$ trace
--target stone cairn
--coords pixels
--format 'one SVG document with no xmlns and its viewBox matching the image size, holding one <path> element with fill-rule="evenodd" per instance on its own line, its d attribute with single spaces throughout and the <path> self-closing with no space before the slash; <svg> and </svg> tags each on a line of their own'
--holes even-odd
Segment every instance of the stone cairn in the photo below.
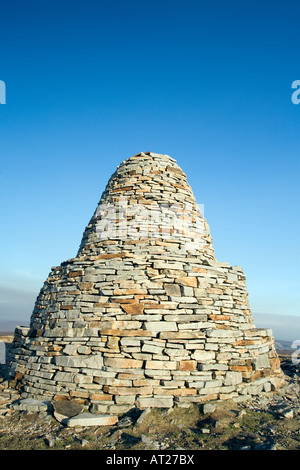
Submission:
<svg viewBox="0 0 300 470">
<path fill-rule="evenodd" d="M 28 328 L 16 327 L 12 355 L 9 363 L 12 382 L 24 398 L 47 399 L 74 399 L 85 404 L 91 413 L 110 413 L 120 415 L 132 408 L 187 406 L 214 400 L 232 399 L 236 401 L 244 401 L 258 394 L 278 389 L 284 381 L 271 330 L 254 328 L 243 270 L 239 267 L 216 261 L 208 225 L 198 206 L 185 174 L 171 157 L 149 152 L 138 154 L 122 162 L 110 179 L 93 216 L 85 230 L 77 256 L 52 269 L 37 298 Z"/>
</svg>

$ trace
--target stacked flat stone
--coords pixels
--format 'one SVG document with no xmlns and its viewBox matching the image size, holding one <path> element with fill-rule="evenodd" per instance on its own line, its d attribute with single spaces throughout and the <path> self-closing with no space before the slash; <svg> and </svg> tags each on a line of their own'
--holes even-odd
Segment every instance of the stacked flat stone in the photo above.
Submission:
<svg viewBox="0 0 300 470">
<path fill-rule="evenodd" d="M 29 328 L 18 327 L 15 332 L 13 354 L 10 365 L 11 375 L 24 397 L 55 399 L 61 397 L 74 398 L 85 403 L 91 412 L 121 414 L 132 408 L 188 406 L 192 403 L 231 398 L 238 401 L 279 388 L 284 381 L 271 330 L 254 328 L 243 270 L 239 267 L 216 261 L 208 224 L 199 210 L 193 193 L 182 170 L 170 156 L 148 152 L 136 155 L 122 162 L 110 179 L 93 216 L 84 233 L 77 256 L 53 268 L 39 294 L 32 314 Z M 143 211 L 129 211 L 138 204 L 156 214 L 163 203 L 175 205 L 176 211 L 189 219 L 189 230 L 183 230 L 175 223 L 172 228 L 158 218 L 154 234 Z M 109 217 L 109 207 L 117 207 L 118 218 L 114 219 L 115 233 L 105 232 L 105 223 Z M 126 225 L 130 222 L 130 234 L 126 233 Z M 203 227 L 199 231 L 199 219 Z"/>
</svg>

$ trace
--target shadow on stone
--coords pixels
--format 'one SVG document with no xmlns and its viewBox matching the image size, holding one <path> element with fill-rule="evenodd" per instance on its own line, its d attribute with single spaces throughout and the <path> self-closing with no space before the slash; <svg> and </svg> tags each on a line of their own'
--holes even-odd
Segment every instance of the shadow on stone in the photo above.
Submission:
<svg viewBox="0 0 300 470">
<path fill-rule="evenodd" d="M 121 416 L 120 415 L 119 422 L 123 420 L 125 421 L 126 419 L 131 420 L 134 424 L 142 414 L 144 410 L 139 410 L 141 409 L 137 408 L 134 407 L 129 410 Z"/>
<path fill-rule="evenodd" d="M 246 437 L 240 436 L 242 437 L 234 437 L 229 439 L 222 444 L 228 448 L 228 450 L 253 450 L 257 445 L 257 443 L 253 437 L 249 436 L 244 436 Z"/>
<path fill-rule="evenodd" d="M 123 432 L 121 436 L 122 442 L 123 440 L 124 445 L 129 447 L 133 446 L 137 444 L 141 441 L 141 438 L 133 436 L 131 434 Z"/>
<path fill-rule="evenodd" d="M 74 400 L 55 400 L 52 402 L 54 409 L 54 416 L 58 422 L 62 423 L 63 424 L 67 424 L 68 420 L 73 417 L 76 416 L 82 412 L 83 408 L 83 406 Z"/>
<path fill-rule="evenodd" d="M 190 428 L 190 430 L 194 433 L 199 434 L 203 434 L 203 429 L 208 429 L 212 432 L 214 432 L 216 430 L 217 424 L 217 420 L 210 417 L 208 417 L 206 418 L 201 420 L 196 423 L 196 427 Z"/>
</svg>

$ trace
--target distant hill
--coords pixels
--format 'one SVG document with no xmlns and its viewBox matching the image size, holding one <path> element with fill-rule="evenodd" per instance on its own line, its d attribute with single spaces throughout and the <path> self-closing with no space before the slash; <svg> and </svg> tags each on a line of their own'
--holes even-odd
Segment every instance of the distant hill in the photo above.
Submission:
<svg viewBox="0 0 300 470">
<path fill-rule="evenodd" d="M 29 322 L 24 321 L 20 320 L 10 320 L 12 321 L 6 320 L 8 321 L 0 321 L 0 335 L 9 334 L 13 334 L 14 331 L 17 326 L 29 326 Z"/>
<path fill-rule="evenodd" d="M 275 346 L 276 350 L 280 351 L 284 351 L 289 350 L 293 351 L 292 347 L 291 349 L 292 343 L 293 342 L 281 340 L 275 340 Z"/>
</svg>

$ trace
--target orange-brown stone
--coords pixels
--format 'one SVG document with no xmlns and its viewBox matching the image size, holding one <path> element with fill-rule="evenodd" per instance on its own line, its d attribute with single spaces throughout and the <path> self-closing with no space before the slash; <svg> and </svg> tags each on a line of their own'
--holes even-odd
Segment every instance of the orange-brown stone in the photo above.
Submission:
<svg viewBox="0 0 300 470">
<path fill-rule="evenodd" d="M 179 370 L 182 371 L 188 371 L 195 370 L 197 365 L 197 361 L 190 360 L 192 361 L 186 360 L 184 360 L 180 362 Z"/>
<path fill-rule="evenodd" d="M 197 278 L 195 277 L 191 277 L 187 276 L 185 277 L 181 277 L 176 280 L 177 283 L 186 286 L 193 287 L 197 287 Z"/>
<path fill-rule="evenodd" d="M 132 303 L 128 304 L 122 304 L 121 306 L 124 311 L 128 314 L 133 315 L 142 315 L 144 310 L 144 305 L 140 303 Z"/>
<path fill-rule="evenodd" d="M 74 271 L 70 272 L 68 276 L 71 278 L 83 276 L 83 270 L 76 270 L 78 271 Z"/>
</svg>

